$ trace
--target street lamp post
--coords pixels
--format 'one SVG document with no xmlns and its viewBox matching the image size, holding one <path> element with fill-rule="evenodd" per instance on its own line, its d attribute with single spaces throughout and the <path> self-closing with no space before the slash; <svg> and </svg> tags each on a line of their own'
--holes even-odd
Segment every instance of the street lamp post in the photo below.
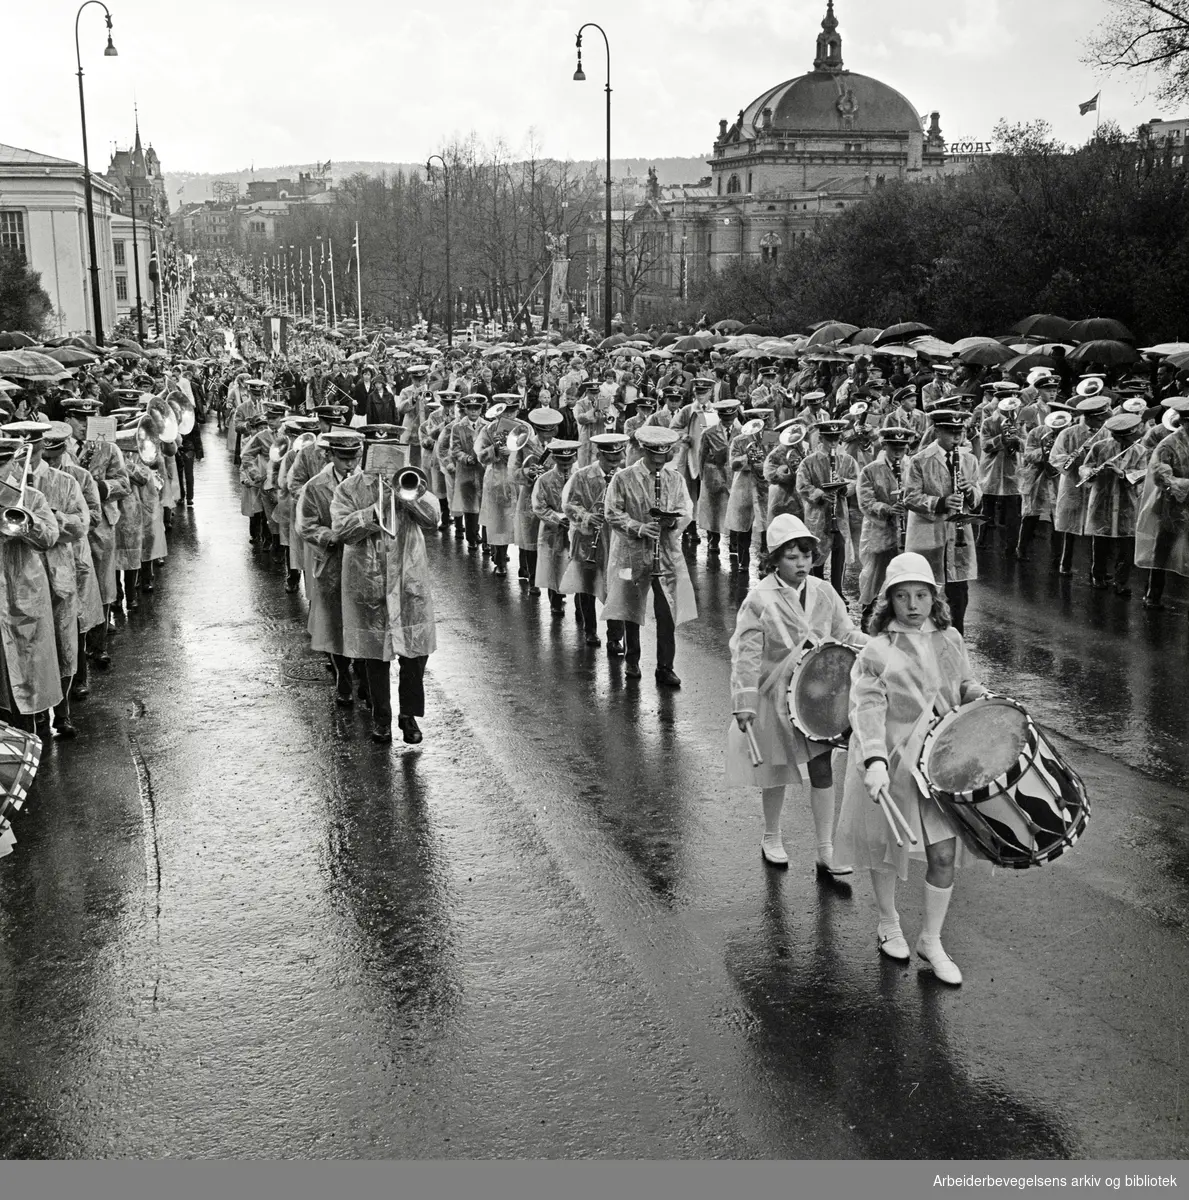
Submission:
<svg viewBox="0 0 1189 1200">
<path fill-rule="evenodd" d="M 611 157 L 611 99 L 609 42 L 605 31 L 597 23 L 589 22 L 579 28 L 576 40 L 577 52 L 577 68 L 572 79 L 585 82 L 586 77 L 582 68 L 582 37 L 584 29 L 591 27 L 597 29 L 603 37 L 606 48 L 607 67 L 606 96 L 606 166 L 605 189 L 605 252 L 604 275 L 604 336 L 612 336 L 612 260 Z"/>
<path fill-rule="evenodd" d="M 76 14 L 76 56 L 83 145 L 85 202 L 89 241 L 91 285 L 95 339 L 97 346 L 103 346 L 102 311 L 94 216 L 91 178 L 89 167 L 83 76 L 79 43 L 79 19 L 83 10 L 90 4 L 97 3 L 104 8 L 108 35 L 104 56 L 109 57 L 118 56 L 111 37 L 112 19 L 110 12 L 103 0 L 85 0 Z"/>
<path fill-rule="evenodd" d="M 444 177 L 445 246 L 445 296 L 447 343 L 448 349 L 452 347 L 453 321 L 452 316 L 453 306 L 452 301 L 450 259 L 450 221 L 449 198 L 449 168 L 441 154 L 433 154 L 426 160 L 427 182 L 432 180 L 431 165 L 435 158 L 441 163 Z"/>
</svg>

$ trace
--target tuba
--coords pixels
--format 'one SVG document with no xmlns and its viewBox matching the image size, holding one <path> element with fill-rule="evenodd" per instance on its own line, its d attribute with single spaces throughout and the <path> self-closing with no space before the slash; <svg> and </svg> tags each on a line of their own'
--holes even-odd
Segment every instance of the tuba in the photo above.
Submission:
<svg viewBox="0 0 1189 1200">
<path fill-rule="evenodd" d="M 161 440 L 158 423 L 154 418 L 154 414 L 150 411 L 141 417 L 136 427 L 136 436 L 137 448 L 140 459 L 146 466 L 155 467 L 159 461 Z"/>
<path fill-rule="evenodd" d="M 33 449 L 32 444 L 28 444 L 26 448 L 25 459 L 19 491 L 19 504 L 0 509 L 0 536 L 13 537 L 28 533 L 32 526 L 33 516 L 26 506 L 26 491 Z M 3 486 L 16 490 L 13 485 L 5 481 Z"/>
<path fill-rule="evenodd" d="M 148 403 L 147 415 L 152 419 L 156 438 L 160 442 L 177 442 L 179 435 L 179 421 L 171 401 L 164 396 L 154 396 Z"/>
</svg>

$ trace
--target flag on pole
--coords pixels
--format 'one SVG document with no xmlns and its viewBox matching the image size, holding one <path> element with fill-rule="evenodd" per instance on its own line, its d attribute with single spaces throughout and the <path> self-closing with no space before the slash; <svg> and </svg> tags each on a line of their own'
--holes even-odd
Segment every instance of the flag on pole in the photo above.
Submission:
<svg viewBox="0 0 1189 1200">
<path fill-rule="evenodd" d="M 1090 112 L 1097 111 L 1099 98 L 1101 94 L 1099 91 L 1092 99 L 1079 104 L 1079 109 L 1080 115 L 1085 115 Z"/>
<path fill-rule="evenodd" d="M 356 228 L 356 232 L 351 247 L 351 253 L 349 256 L 347 266 L 347 274 L 350 275 L 355 268 L 355 260 L 358 254 L 358 232 Z"/>
</svg>

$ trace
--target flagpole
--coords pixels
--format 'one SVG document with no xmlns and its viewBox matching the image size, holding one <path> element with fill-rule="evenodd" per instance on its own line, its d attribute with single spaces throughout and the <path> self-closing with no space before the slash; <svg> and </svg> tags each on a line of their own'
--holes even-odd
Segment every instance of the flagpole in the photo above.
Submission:
<svg viewBox="0 0 1189 1200">
<path fill-rule="evenodd" d="M 357 289 L 357 309 L 358 332 L 361 337 L 363 333 L 361 291 L 361 276 L 360 255 L 358 221 L 355 225 L 355 246 Z"/>
<path fill-rule="evenodd" d="M 317 321 L 316 296 L 316 291 L 314 279 L 313 254 L 311 245 L 310 249 L 309 266 L 309 273 L 311 288 L 311 318 L 312 322 L 316 327 Z"/>
<path fill-rule="evenodd" d="M 329 252 L 329 259 L 331 286 L 331 297 L 332 327 L 337 330 L 337 302 L 335 286 L 334 266 L 333 259 L 333 242 L 332 238 L 328 238 Z"/>
<path fill-rule="evenodd" d="M 1096 106 L 1095 110 L 1096 114 L 1096 130 L 1095 135 L 1096 141 L 1098 137 L 1101 114 L 1101 88 L 1096 99 Z"/>
</svg>

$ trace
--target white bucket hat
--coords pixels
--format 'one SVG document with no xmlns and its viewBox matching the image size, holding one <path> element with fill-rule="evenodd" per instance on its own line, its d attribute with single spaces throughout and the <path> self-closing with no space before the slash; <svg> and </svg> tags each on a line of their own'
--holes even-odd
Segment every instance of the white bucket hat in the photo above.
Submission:
<svg viewBox="0 0 1189 1200">
<path fill-rule="evenodd" d="M 769 550 L 773 551 L 791 541 L 803 538 L 807 538 L 817 542 L 817 536 L 811 533 L 800 518 L 789 514 L 778 514 L 767 527 L 766 537 Z"/>
<path fill-rule="evenodd" d="M 912 582 L 925 583 L 936 589 L 937 585 L 931 567 L 923 555 L 913 552 L 905 552 L 892 559 L 887 568 L 883 590 L 885 596 L 897 585 Z"/>
</svg>

